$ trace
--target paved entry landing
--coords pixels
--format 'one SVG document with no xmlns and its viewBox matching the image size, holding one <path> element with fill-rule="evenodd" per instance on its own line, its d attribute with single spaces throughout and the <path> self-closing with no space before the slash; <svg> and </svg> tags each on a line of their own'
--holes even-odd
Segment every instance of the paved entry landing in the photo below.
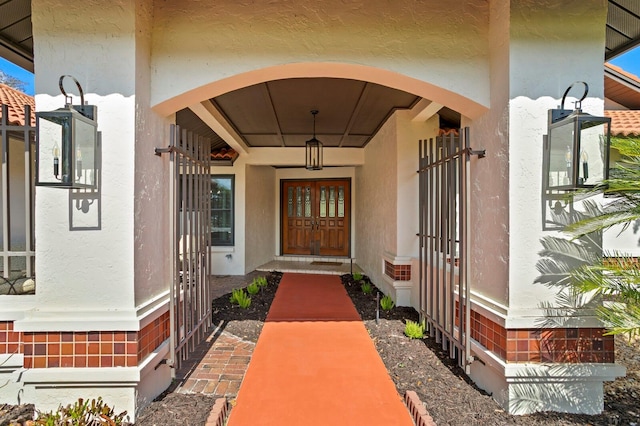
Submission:
<svg viewBox="0 0 640 426">
<path fill-rule="evenodd" d="M 230 415 L 228 426 L 264 425 L 291 426 L 340 425 L 361 426 L 412 426 L 413 422 L 370 338 L 355 308 L 337 276 L 293 274 L 286 273 L 281 281 L 239 392 L 237 402 Z"/>
</svg>

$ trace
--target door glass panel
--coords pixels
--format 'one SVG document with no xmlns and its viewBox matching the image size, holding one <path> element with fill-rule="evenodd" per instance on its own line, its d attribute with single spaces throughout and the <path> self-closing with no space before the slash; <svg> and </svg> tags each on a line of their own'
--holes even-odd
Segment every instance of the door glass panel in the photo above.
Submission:
<svg viewBox="0 0 640 426">
<path fill-rule="evenodd" d="M 327 212 L 326 209 L 326 188 L 325 186 L 321 186 L 320 191 L 320 217 L 326 217 Z"/>
<path fill-rule="evenodd" d="M 302 187 L 296 187 L 296 216 L 301 217 L 302 215 Z"/>
<path fill-rule="evenodd" d="M 335 210 L 336 205 L 335 200 L 335 187 L 330 185 L 329 190 L 329 217 L 335 217 Z"/>
<path fill-rule="evenodd" d="M 338 217 L 344 218 L 344 187 L 339 185 L 338 190 Z"/>
<path fill-rule="evenodd" d="M 288 190 L 288 217 L 292 217 L 293 215 L 293 187 L 289 187 Z"/>
<path fill-rule="evenodd" d="M 305 217 L 311 217 L 311 189 L 308 185 L 305 189 Z"/>
</svg>

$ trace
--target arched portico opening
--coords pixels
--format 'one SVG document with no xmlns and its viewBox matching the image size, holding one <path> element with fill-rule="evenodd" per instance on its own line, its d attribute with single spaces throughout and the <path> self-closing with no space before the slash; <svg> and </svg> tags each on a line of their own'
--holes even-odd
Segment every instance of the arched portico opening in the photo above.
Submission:
<svg viewBox="0 0 640 426">
<path fill-rule="evenodd" d="M 460 126 L 462 116 L 467 118 L 480 117 L 488 108 L 469 97 L 431 83 L 379 68 L 360 65 L 321 62 L 280 65 L 244 73 L 206 84 L 172 97 L 153 106 L 156 112 L 166 116 L 177 112 L 176 121 L 186 126 L 208 127 L 212 134 L 239 154 L 236 162 L 212 167 L 211 174 L 216 178 L 231 178 L 233 210 L 213 214 L 231 214 L 233 218 L 229 223 L 216 223 L 215 227 L 233 232 L 228 245 L 212 245 L 210 258 L 213 275 L 243 275 L 277 257 L 296 256 L 356 259 L 371 278 L 403 305 L 419 305 L 415 295 L 419 284 L 416 269 L 413 282 L 396 272 L 412 267 L 412 260 L 418 257 L 416 233 L 418 186 L 418 138 L 436 137 L 442 124 L 441 115 L 453 115 L 452 126 Z M 310 110 L 318 108 L 317 102 L 325 106 L 320 108 L 318 138 L 326 142 L 325 171 L 309 172 L 304 169 L 304 141 L 311 136 Z M 380 115 L 371 133 L 362 136 L 362 143 L 344 143 L 363 116 L 374 109 L 376 101 L 387 101 L 392 97 L 398 103 L 387 103 L 388 111 Z M 344 128 L 328 130 L 324 117 L 336 121 L 335 110 L 343 111 L 345 102 L 351 105 L 342 118 Z M 333 237 L 317 237 L 336 231 L 336 240 L 347 240 L 339 249 L 328 246 Z M 265 120 L 275 128 L 271 135 L 255 127 Z M 344 225 L 328 224 L 333 217 Z M 367 103 L 366 93 L 372 94 L 373 103 Z M 327 142 L 334 135 L 336 142 Z M 302 219 L 294 225 L 292 219 Z"/>
</svg>

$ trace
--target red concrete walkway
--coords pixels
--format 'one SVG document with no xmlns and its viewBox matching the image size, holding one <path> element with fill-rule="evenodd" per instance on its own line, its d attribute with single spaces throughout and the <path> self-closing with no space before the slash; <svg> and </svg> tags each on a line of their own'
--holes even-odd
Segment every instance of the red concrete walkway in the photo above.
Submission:
<svg viewBox="0 0 640 426">
<path fill-rule="evenodd" d="M 413 422 L 350 299 L 337 276 L 288 274 L 283 276 L 238 395 L 236 404 L 231 411 L 228 426 L 265 425 L 290 426 L 296 425 L 313 426 L 342 425 L 359 426 L 412 426 Z"/>
</svg>

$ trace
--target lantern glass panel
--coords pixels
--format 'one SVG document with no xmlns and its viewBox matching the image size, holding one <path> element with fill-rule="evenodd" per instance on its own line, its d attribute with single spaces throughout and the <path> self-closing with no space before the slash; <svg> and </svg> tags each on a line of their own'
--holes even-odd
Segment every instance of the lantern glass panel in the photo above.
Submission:
<svg viewBox="0 0 640 426">
<path fill-rule="evenodd" d="M 91 123 L 80 120 L 75 120 L 75 137 L 76 141 L 75 149 L 73 153 L 73 159 L 75 167 L 75 183 L 84 186 L 95 186 L 96 152 L 96 127 Z"/>
<path fill-rule="evenodd" d="M 64 184 L 68 185 L 71 184 L 70 173 L 71 162 L 63 154 L 63 153 L 71 143 L 70 136 L 71 124 L 69 120 L 59 116 L 54 116 L 50 117 L 39 117 L 38 122 L 38 140 L 39 144 L 38 155 L 38 184 L 44 184 L 57 185 Z"/>
<path fill-rule="evenodd" d="M 68 106 L 55 111 L 36 113 L 38 130 L 37 147 L 37 185 L 67 188 L 95 188 L 96 184 L 97 123 L 81 114 Z"/>
<path fill-rule="evenodd" d="M 550 189 L 555 189 L 570 187 L 573 174 L 574 160 L 573 156 L 574 132 L 574 124 L 572 121 L 556 127 L 552 127 L 549 131 L 549 157 L 548 184 Z"/>
<path fill-rule="evenodd" d="M 594 116 L 595 120 L 588 119 L 580 121 L 579 159 L 577 157 L 578 177 L 577 186 L 593 186 L 601 183 L 604 179 L 608 178 L 605 166 L 607 159 L 605 158 L 608 152 L 608 139 L 609 127 L 608 122 L 603 122 Z"/>
<path fill-rule="evenodd" d="M 323 168 L 322 151 L 322 143 L 316 139 L 313 139 L 306 142 L 306 168 L 310 170 L 319 170 Z"/>
</svg>

